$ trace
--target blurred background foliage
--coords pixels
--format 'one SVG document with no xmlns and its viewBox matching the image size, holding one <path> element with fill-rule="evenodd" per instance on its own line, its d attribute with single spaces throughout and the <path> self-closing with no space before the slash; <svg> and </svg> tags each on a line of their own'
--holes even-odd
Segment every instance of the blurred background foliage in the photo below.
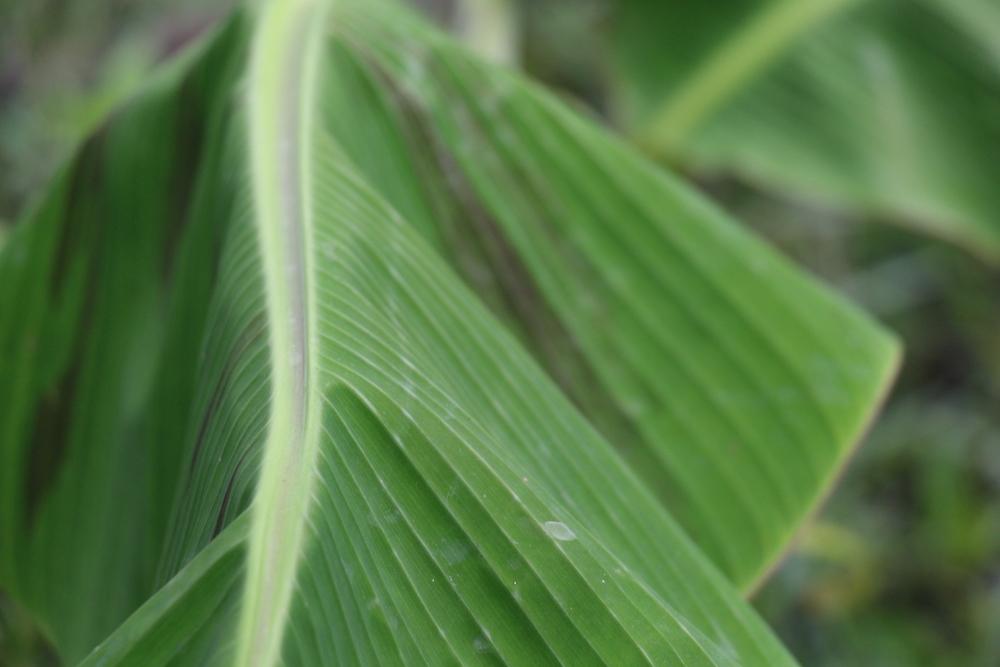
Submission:
<svg viewBox="0 0 1000 667">
<path fill-rule="evenodd" d="M 833 211 L 784 193 L 763 192 L 735 178 L 688 175 L 691 182 L 816 275 L 848 295 L 904 338 L 907 355 L 899 382 L 885 410 L 815 521 L 804 529 L 788 558 L 753 600 L 803 665 L 907 665 L 988 667 L 1000 664 L 1000 283 L 1000 272 L 964 251 L 876 218 Z M 149 70 L 213 24 L 233 3 L 229 0 L 0 0 L 0 233 L 16 219 L 79 140 L 139 85 Z M 576 106 L 609 122 L 608 81 L 612 74 L 607 51 L 595 48 L 614 21 L 612 0 L 469 0 L 514 12 L 510 59 L 567 96 Z M 0 665 L 54 665 L 41 629 L 9 600 L 0 596 Z M 419 4 L 460 33 L 482 35 L 464 25 L 469 19 L 454 2 L 422 0 Z"/>
</svg>

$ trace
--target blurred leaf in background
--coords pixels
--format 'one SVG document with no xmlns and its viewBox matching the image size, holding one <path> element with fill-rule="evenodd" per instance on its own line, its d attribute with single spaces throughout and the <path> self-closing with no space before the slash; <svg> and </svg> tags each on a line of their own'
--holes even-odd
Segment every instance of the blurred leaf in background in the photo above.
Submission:
<svg viewBox="0 0 1000 667">
<path fill-rule="evenodd" d="M 45 638 L 35 622 L 26 611 L 16 604 L 7 596 L 0 592 L 0 665 L 7 667 L 47 667 L 59 664 L 50 642 Z"/>
<path fill-rule="evenodd" d="M 697 0 L 618 0 L 609 23 L 609 59 L 615 69 L 609 83 L 616 120 L 651 151 L 704 173 L 730 173 L 773 190 L 862 214 L 911 225 L 957 243 L 990 260 L 1000 260 L 1000 190 L 996 186 L 996 159 L 1000 152 L 1000 5 L 993 0 L 742 0 L 708 4 Z"/>
<path fill-rule="evenodd" d="M 140 84 L 155 64 L 173 54 L 215 22 L 233 4 L 231 0 L 89 0 L 85 2 L 38 0 L 31 2 L 0 2 L 0 249 L 4 245 L 8 227 L 28 205 L 81 138 L 94 128 Z M 27 613 L 0 591 L 0 666 L 57 665 L 56 657 L 44 633 Z"/>
<path fill-rule="evenodd" d="M 81 2 L 58 0 L 0 2 L 0 174 L 0 221 L 11 221 L 68 154 L 75 143 L 124 100 L 156 63 L 174 53 L 209 26 L 233 4 L 232 0 L 89 0 Z"/>
</svg>

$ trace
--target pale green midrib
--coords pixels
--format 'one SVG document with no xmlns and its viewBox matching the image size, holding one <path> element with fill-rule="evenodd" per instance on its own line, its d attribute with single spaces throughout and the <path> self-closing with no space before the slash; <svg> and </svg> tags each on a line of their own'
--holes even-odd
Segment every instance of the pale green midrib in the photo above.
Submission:
<svg viewBox="0 0 1000 667">
<path fill-rule="evenodd" d="M 783 54 L 792 43 L 815 26 L 861 0 L 780 0 L 770 3 L 742 27 L 736 30 L 702 61 L 649 117 L 639 135 L 639 141 L 657 153 L 672 154 L 702 122 Z"/>
<path fill-rule="evenodd" d="M 267 0 L 258 15 L 248 82 L 248 105 L 251 178 L 267 298 L 272 384 L 269 428 L 253 506 L 247 569 L 235 664 L 267 666 L 277 664 L 296 573 L 311 490 L 318 437 L 316 375 L 313 367 L 315 343 L 313 287 L 311 277 L 312 252 L 311 149 L 312 121 L 320 42 L 328 0 Z"/>
</svg>

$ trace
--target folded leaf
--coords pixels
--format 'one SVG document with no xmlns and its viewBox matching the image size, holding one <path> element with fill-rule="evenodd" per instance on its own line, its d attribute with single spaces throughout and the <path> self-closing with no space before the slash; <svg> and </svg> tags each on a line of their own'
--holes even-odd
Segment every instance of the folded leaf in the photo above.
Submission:
<svg viewBox="0 0 1000 667">
<path fill-rule="evenodd" d="M 360 15 L 336 22 L 345 44 L 332 46 L 331 94 L 322 116 L 367 178 L 446 257 L 465 280 L 517 334 L 562 388 L 613 444 L 721 568 L 741 587 L 750 587 L 775 561 L 799 524 L 829 486 L 863 428 L 896 363 L 894 345 L 843 302 L 818 287 L 670 177 L 654 169 L 537 88 L 462 55 L 452 44 L 430 35 L 410 45 L 420 28 Z"/>
<path fill-rule="evenodd" d="M 267 5 L 257 17 L 237 17 L 155 82 L 90 139 L 0 254 L 1 471 L 0 582 L 39 616 L 66 660 L 105 664 L 371 664 L 791 664 L 789 657 L 717 567 L 743 585 L 767 567 L 824 489 L 866 420 L 896 361 L 895 343 L 864 317 L 799 273 L 708 205 L 532 85 L 476 61 L 396 8 L 301 0 Z"/>
</svg>

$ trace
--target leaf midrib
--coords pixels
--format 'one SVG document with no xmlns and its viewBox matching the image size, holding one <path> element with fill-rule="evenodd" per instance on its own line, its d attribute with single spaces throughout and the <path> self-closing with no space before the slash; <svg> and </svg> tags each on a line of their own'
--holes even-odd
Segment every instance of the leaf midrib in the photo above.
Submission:
<svg viewBox="0 0 1000 667">
<path fill-rule="evenodd" d="M 318 435 L 314 316 L 312 271 L 311 134 L 320 39 L 328 2 L 321 0 L 273 0 L 264 5 L 258 19 L 249 72 L 247 104 L 251 178 L 267 296 L 272 384 L 269 429 L 254 501 L 243 606 L 236 655 L 236 665 L 271 665 L 277 663 L 300 555 L 311 490 Z"/>
</svg>

